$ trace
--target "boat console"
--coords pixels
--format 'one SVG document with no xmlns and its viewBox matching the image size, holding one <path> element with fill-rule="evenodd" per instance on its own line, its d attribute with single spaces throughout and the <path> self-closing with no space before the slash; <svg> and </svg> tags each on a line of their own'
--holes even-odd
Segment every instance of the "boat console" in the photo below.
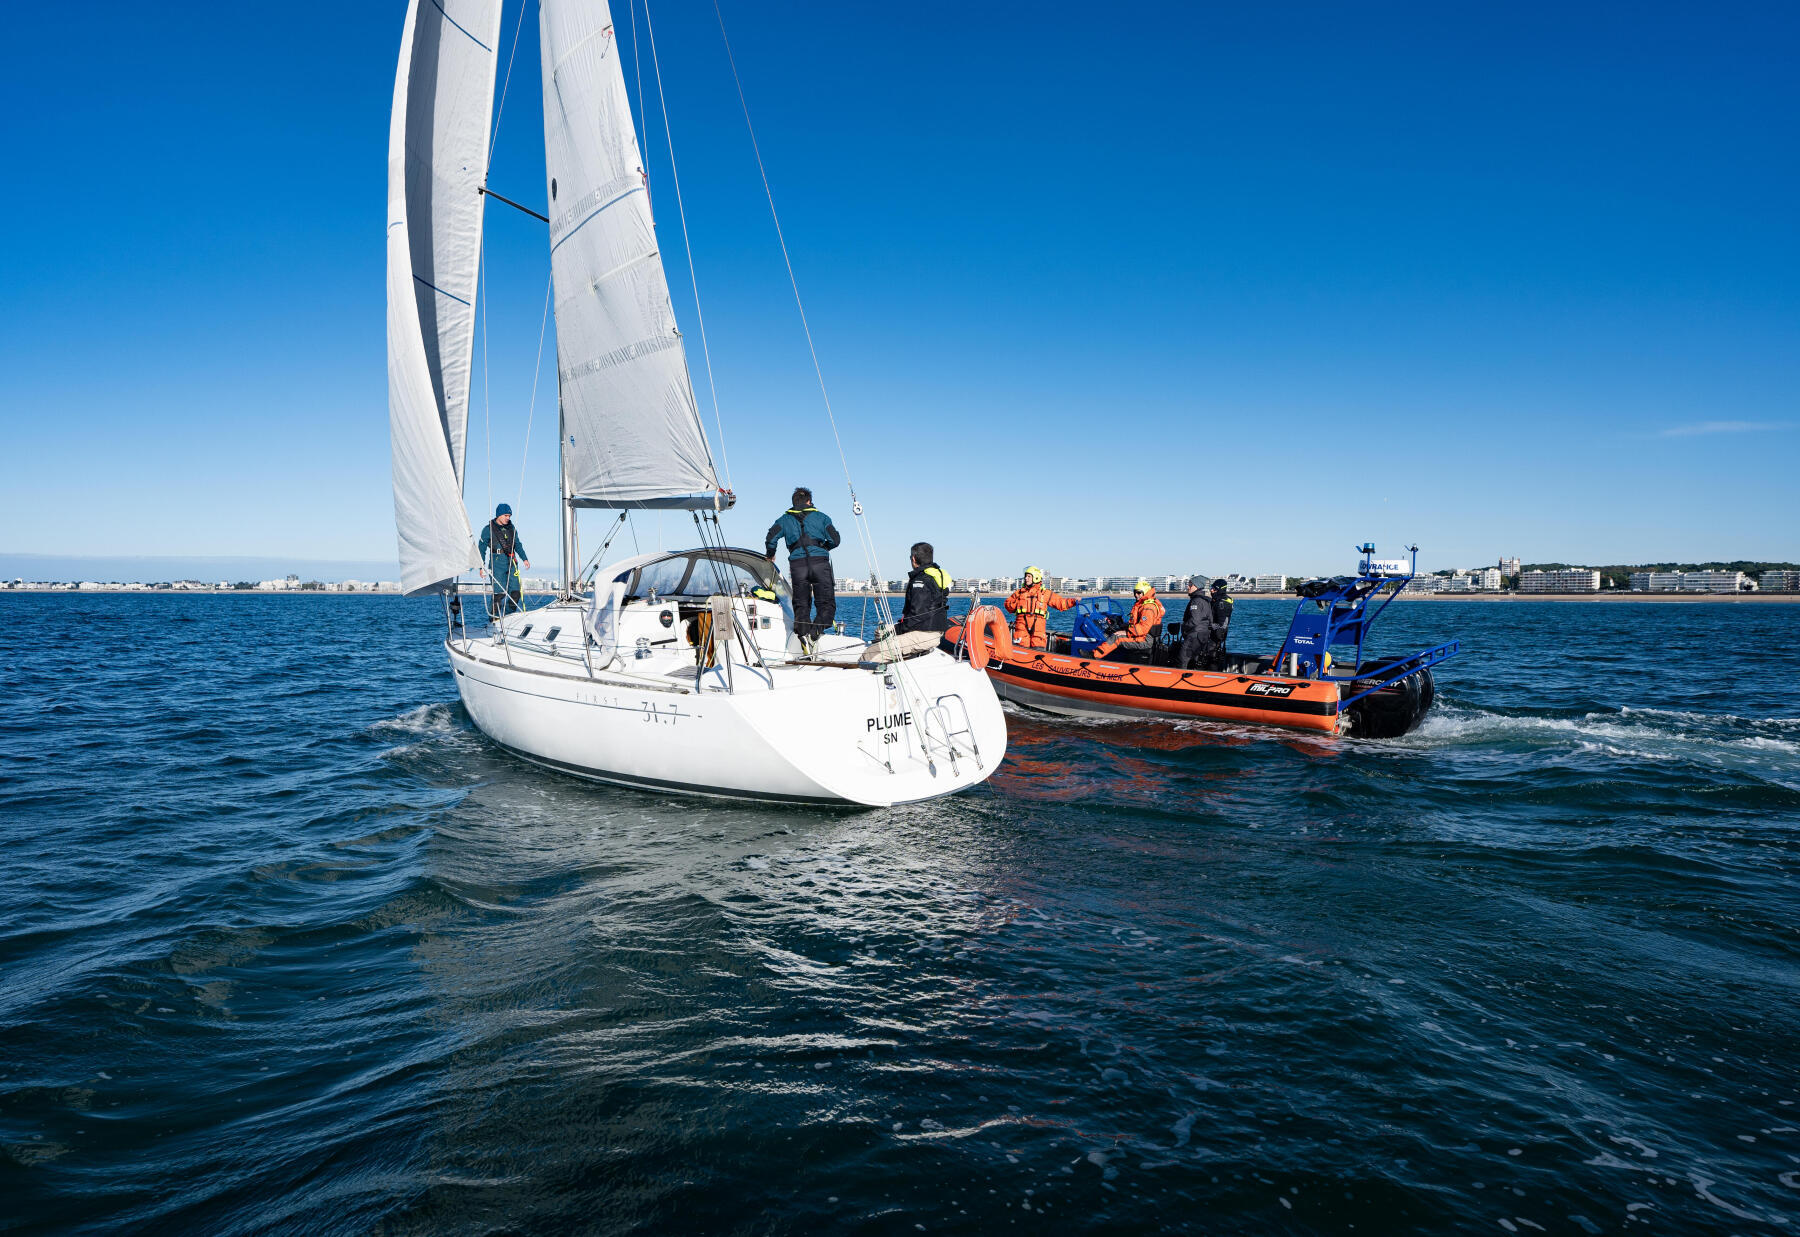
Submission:
<svg viewBox="0 0 1800 1237">
<path fill-rule="evenodd" d="M 1376 560 L 1373 542 L 1355 547 L 1362 558 L 1356 575 L 1308 579 L 1295 589 L 1300 597 L 1284 641 L 1274 660 L 1274 672 L 1301 679 L 1333 679 L 1342 683 L 1341 708 L 1350 715 L 1353 732 L 1366 737 L 1393 737 L 1410 730 L 1430 707 L 1436 691 L 1430 669 L 1460 652 L 1460 642 L 1453 640 L 1408 656 L 1365 661 L 1365 645 L 1373 625 L 1416 574 L 1417 545 L 1408 547 L 1410 559 Z"/>
</svg>

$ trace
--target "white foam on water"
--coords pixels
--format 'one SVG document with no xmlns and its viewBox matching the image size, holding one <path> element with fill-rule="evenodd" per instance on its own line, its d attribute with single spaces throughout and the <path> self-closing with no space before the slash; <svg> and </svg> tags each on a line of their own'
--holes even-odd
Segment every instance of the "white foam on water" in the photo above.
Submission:
<svg viewBox="0 0 1800 1237">
<path fill-rule="evenodd" d="M 1620 708 L 1619 713 L 1624 716 L 1664 717 L 1683 722 L 1702 724 L 1732 724 L 1748 726 L 1754 728 L 1766 728 L 1779 732 L 1791 732 L 1800 733 L 1800 718 L 1784 718 L 1778 717 L 1762 718 L 1748 717 L 1732 714 L 1710 714 L 1696 711 L 1661 709 L 1652 707 L 1627 705 Z"/>
<path fill-rule="evenodd" d="M 1539 717 L 1444 705 L 1433 711 L 1414 732 L 1387 745 L 1404 748 L 1468 748 L 1517 744 L 1576 753 L 1593 753 L 1645 761 L 1697 761 L 1721 766 L 1748 765 L 1800 772 L 1800 737 L 1785 737 L 1791 732 L 1790 719 L 1744 719 L 1737 716 L 1626 709 L 1617 712 L 1592 712 L 1576 717 Z"/>
<path fill-rule="evenodd" d="M 1711 1203 L 1735 1217 L 1746 1220 L 1770 1222 L 1771 1217 L 1766 1217 L 1737 1207 L 1716 1196 L 1711 1190 L 1715 1182 L 1711 1179 L 1702 1177 L 1697 1174 L 1690 1174 L 1690 1181 L 1694 1184 L 1697 1195 L 1706 1201 Z"/>
<path fill-rule="evenodd" d="M 446 703 L 435 703 L 417 707 L 394 718 L 378 721 L 369 728 L 377 732 L 419 735 L 437 735 L 453 733 L 457 728 L 454 721 L 454 706 Z"/>
</svg>

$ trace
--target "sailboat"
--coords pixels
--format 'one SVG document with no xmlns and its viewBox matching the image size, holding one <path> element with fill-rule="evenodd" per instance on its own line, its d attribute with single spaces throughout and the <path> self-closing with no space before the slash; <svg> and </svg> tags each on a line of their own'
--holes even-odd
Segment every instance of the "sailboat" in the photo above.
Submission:
<svg viewBox="0 0 1800 1237">
<path fill-rule="evenodd" d="M 718 517 L 733 503 L 714 466 L 670 298 L 611 15 L 605 0 L 540 0 L 548 234 L 557 344 L 562 545 L 561 590 L 551 602 L 471 624 L 459 600 L 459 579 L 481 567 L 463 496 L 466 435 L 501 0 L 411 0 L 402 37 L 390 129 L 387 273 L 389 401 L 395 508 L 403 591 L 445 598 L 445 651 L 467 716 L 490 740 L 528 762 L 582 778 L 654 791 L 768 801 L 885 807 L 964 791 L 988 778 L 1006 753 L 1005 716 L 986 676 L 936 642 L 882 632 L 870 643 L 837 632 L 801 640 L 785 582 L 763 554 L 726 544 Z M 575 571 L 579 511 L 691 511 L 702 544 L 690 550 L 632 556 L 588 575 Z"/>
</svg>

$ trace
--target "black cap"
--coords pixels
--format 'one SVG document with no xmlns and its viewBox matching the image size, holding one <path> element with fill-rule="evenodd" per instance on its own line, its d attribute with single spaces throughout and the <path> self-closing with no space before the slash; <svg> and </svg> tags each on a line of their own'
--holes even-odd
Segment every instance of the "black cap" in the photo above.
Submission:
<svg viewBox="0 0 1800 1237">
<path fill-rule="evenodd" d="M 1220 578 L 1212 581 L 1211 585 L 1211 589 L 1215 591 L 1224 591 L 1227 587 L 1226 579 Z"/>
</svg>

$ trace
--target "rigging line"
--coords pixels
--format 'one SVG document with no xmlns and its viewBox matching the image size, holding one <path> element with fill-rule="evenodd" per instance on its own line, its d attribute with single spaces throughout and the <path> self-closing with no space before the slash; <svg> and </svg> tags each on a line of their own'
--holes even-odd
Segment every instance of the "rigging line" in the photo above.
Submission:
<svg viewBox="0 0 1800 1237">
<path fill-rule="evenodd" d="M 633 116 L 635 134 L 637 138 L 640 156 L 645 165 L 640 171 L 644 173 L 647 185 L 647 143 L 645 135 L 641 127 L 644 121 L 641 63 L 637 34 L 637 0 L 628 0 L 632 30 L 634 74 L 636 79 L 637 107 Z"/>
<path fill-rule="evenodd" d="M 481 317 L 484 412 L 484 430 L 487 483 L 487 505 L 490 510 L 494 507 L 492 471 L 491 406 L 489 395 L 489 377 L 490 355 L 488 347 L 487 320 L 487 299 L 483 291 L 485 284 L 485 230 L 481 250 L 478 254 L 478 275 L 479 279 L 478 296 Z"/>
<path fill-rule="evenodd" d="M 731 473 L 702 309 L 697 284 L 697 274 L 692 253 L 672 139 L 672 133 L 663 87 L 648 0 L 644 0 L 645 27 L 652 53 L 652 61 L 671 164 L 671 174 L 682 232 L 685 258 L 690 270 L 690 281 L 695 303 L 696 317 L 719 441 L 720 459 L 725 471 L 726 489 L 732 489 Z"/>
<path fill-rule="evenodd" d="M 497 143 L 501 120 L 503 114 L 521 30 L 525 14 L 530 6 L 530 0 L 521 0 L 520 8 L 501 92 L 491 133 L 488 155 L 488 161 L 491 166 L 493 153 Z"/>
<path fill-rule="evenodd" d="M 545 304 L 540 326 L 540 335 L 537 348 L 537 357 L 534 367 L 533 382 L 528 409 L 528 418 L 521 460 L 520 480 L 515 503 L 522 503 L 522 499 L 532 423 L 541 370 L 541 363 L 554 283 L 553 278 L 547 282 Z"/>
<path fill-rule="evenodd" d="M 718 3 L 714 0 L 715 13 L 724 43 L 757 164 L 786 268 L 828 416 L 836 441 L 841 464 L 854 499 L 854 483 L 851 477 L 826 386 L 779 219 L 765 167 L 748 110 L 747 102 Z"/>
<path fill-rule="evenodd" d="M 882 574 L 874 554 L 872 539 L 856 495 L 855 487 L 806 314 L 763 160 L 748 109 L 746 98 L 718 1 L 712 1 L 756 161 L 799 315 L 848 488 L 853 501 L 853 507 L 870 569 L 878 575 Z M 878 602 L 878 611 L 885 621 L 891 621 L 891 610 L 884 595 Z"/>
<path fill-rule="evenodd" d="M 690 282 L 695 302 L 696 316 L 718 436 L 721 462 L 724 466 L 727 490 L 732 488 L 731 473 L 702 309 L 697 284 L 697 274 L 692 253 L 672 139 L 672 133 L 661 76 L 648 0 L 644 0 L 644 9 L 646 32 L 652 52 L 652 61 L 671 164 L 671 174 L 682 232 L 685 259 L 690 270 Z"/>
<path fill-rule="evenodd" d="M 484 411 L 484 447 L 486 456 L 487 502 L 489 510 L 493 507 L 491 417 L 491 401 L 489 391 L 490 352 L 488 346 L 487 319 L 487 299 L 485 295 L 485 229 L 483 229 L 478 255 L 479 284 L 478 289 L 481 316 Z M 496 147 L 523 21 L 531 0 L 521 0 L 506 71 L 490 135 L 487 163 L 491 167 L 493 153 Z M 481 192 L 485 195 L 486 168 Z"/>
</svg>

